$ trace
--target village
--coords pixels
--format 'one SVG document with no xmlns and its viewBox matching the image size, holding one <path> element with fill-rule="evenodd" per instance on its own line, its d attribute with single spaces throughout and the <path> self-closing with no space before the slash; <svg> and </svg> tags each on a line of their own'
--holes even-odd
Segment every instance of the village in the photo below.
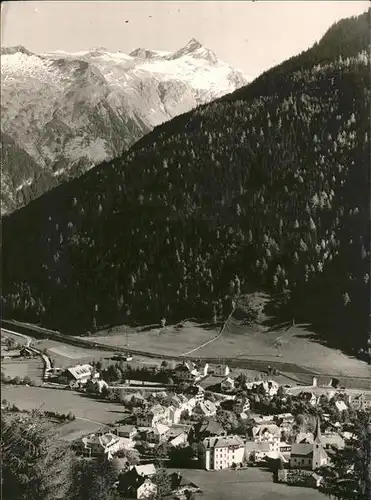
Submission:
<svg viewBox="0 0 371 500">
<path fill-rule="evenodd" d="M 122 418 L 92 433 L 86 433 L 72 442 L 75 452 L 84 460 L 104 457 L 110 464 L 115 480 L 112 485 L 126 498 L 150 499 L 157 487 L 153 479 L 159 467 L 168 470 L 173 498 L 193 498 L 195 494 L 202 492 L 202 486 L 188 479 L 184 471 L 199 469 L 216 473 L 228 470 L 241 474 L 253 468 L 263 468 L 270 471 L 272 482 L 318 489 L 332 472 L 332 455 L 337 447 L 341 449 L 352 436 L 352 423 L 358 410 L 371 410 L 371 390 L 348 389 L 343 387 L 340 380 L 313 377 L 310 385 L 302 385 L 289 380 L 267 364 L 267 371 L 258 373 L 246 370 L 234 369 L 223 363 L 216 365 L 184 359 L 180 362 L 161 361 L 152 365 L 138 362 L 128 353 L 110 359 L 60 368 L 44 354 L 44 385 L 56 390 L 73 391 L 104 404 L 119 403 L 123 408 Z M 37 350 L 24 345 L 18 354 L 22 359 L 36 355 Z M 15 349 L 2 351 L 2 357 L 16 357 Z M 10 380 L 2 381 L 6 383 L 18 383 Z"/>
</svg>

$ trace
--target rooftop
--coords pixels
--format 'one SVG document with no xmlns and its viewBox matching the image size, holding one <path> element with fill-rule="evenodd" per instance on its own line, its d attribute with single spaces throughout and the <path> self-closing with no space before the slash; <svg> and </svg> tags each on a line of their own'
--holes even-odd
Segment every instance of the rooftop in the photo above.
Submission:
<svg viewBox="0 0 371 500">
<path fill-rule="evenodd" d="M 144 465 L 136 465 L 132 466 L 130 470 L 134 470 L 136 471 L 138 475 L 146 476 L 146 477 L 154 475 L 156 472 L 156 468 L 154 464 L 146 464 Z"/>
<path fill-rule="evenodd" d="M 87 364 L 83 364 L 81 365 L 77 365 L 66 370 L 74 377 L 78 379 L 79 378 L 85 376 L 89 376 L 92 372 L 93 368 L 91 365 Z"/>
<path fill-rule="evenodd" d="M 240 437 L 236 436 L 226 436 L 228 437 L 220 436 L 216 436 L 214 437 L 210 437 L 203 440 L 202 445 L 207 449 L 215 448 L 236 447 L 240 447 L 244 446 L 244 442 Z"/>
</svg>

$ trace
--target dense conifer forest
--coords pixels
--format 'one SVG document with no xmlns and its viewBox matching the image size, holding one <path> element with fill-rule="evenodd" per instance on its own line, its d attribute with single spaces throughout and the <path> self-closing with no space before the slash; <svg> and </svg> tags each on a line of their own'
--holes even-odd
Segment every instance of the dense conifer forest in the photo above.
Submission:
<svg viewBox="0 0 371 500">
<path fill-rule="evenodd" d="M 367 340 L 370 294 L 370 236 L 369 213 L 370 105 L 369 12 L 359 17 L 340 21 L 311 49 L 268 71 L 247 87 L 215 102 L 198 108 L 157 128 L 121 157 L 47 193 L 3 220 L 3 283 L 2 300 L 4 316 L 32 321 L 69 333 L 98 329 L 106 324 L 159 322 L 163 316 L 172 322 L 192 315 L 204 320 L 230 313 L 230 300 L 242 292 L 264 289 L 274 297 L 277 314 L 312 323 L 332 344 L 347 348 L 364 346 Z"/>
</svg>

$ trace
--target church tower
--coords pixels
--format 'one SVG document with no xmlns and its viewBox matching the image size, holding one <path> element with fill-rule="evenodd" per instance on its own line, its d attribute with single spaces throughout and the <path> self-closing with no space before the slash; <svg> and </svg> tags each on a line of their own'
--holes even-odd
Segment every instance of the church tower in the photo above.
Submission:
<svg viewBox="0 0 371 500">
<path fill-rule="evenodd" d="M 327 454 L 323 447 L 321 436 L 320 421 L 319 417 L 317 417 L 316 426 L 314 434 L 313 451 L 312 466 L 312 470 L 316 469 L 327 463 Z"/>
</svg>

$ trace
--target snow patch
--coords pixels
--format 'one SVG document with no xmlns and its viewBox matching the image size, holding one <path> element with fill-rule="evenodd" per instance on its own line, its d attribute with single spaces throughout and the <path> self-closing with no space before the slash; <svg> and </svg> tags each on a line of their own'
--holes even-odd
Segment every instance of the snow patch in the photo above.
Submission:
<svg viewBox="0 0 371 500">
<path fill-rule="evenodd" d="M 32 178 L 28 178 L 28 179 L 24 181 L 19 185 L 15 188 L 16 192 L 18 192 L 24 188 L 24 187 L 28 187 L 32 184 L 33 180 Z"/>
</svg>

